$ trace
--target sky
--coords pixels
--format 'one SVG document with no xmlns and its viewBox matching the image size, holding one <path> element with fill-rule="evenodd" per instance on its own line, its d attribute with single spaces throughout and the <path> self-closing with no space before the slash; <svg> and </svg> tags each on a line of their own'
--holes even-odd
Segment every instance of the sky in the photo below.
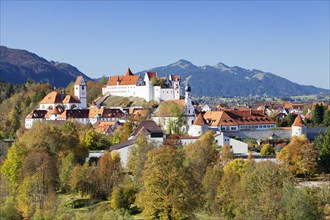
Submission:
<svg viewBox="0 0 330 220">
<path fill-rule="evenodd" d="M 11 48 L 28 50 L 48 60 L 52 60 L 71 64 L 87 75 L 93 78 L 114 75 L 123 75 L 128 67 L 132 68 L 133 73 L 159 66 L 165 66 L 181 59 L 189 60 L 197 66 L 212 65 L 221 62 L 229 66 L 238 66 L 249 69 L 257 69 L 275 74 L 297 83 L 325 88 L 330 88 L 329 1 L 5 1 L 1 0 L 0 23 L 0 44 Z"/>
</svg>

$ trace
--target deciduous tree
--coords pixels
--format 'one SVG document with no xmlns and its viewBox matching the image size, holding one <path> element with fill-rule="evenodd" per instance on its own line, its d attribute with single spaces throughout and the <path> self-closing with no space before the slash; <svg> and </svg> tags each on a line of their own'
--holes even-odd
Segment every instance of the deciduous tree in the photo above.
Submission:
<svg viewBox="0 0 330 220">
<path fill-rule="evenodd" d="M 169 146 L 164 146 L 152 150 L 148 153 L 148 157 L 143 174 L 143 188 L 138 195 L 138 206 L 143 209 L 143 214 L 145 219 L 153 219 L 157 218 L 164 219 L 182 219 L 191 216 L 197 204 L 196 194 L 192 193 L 194 188 L 193 183 L 190 182 L 192 179 L 188 170 L 184 166 L 184 160 L 183 156 L 175 147 Z"/>
</svg>

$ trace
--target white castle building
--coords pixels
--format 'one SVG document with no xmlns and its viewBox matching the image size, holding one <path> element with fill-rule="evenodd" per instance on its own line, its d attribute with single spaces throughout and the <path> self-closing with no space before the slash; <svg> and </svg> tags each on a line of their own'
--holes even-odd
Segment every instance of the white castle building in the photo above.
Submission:
<svg viewBox="0 0 330 220">
<path fill-rule="evenodd" d="M 154 100 L 159 102 L 169 100 L 176 100 L 180 99 L 180 76 L 174 75 L 170 75 L 166 77 L 162 78 L 158 77 L 156 72 L 146 72 L 144 77 L 138 75 L 134 75 L 129 68 L 128 69 L 124 76 L 111 76 L 108 81 L 106 85 L 102 89 L 102 94 L 104 95 L 108 93 L 109 95 L 129 97 L 138 97 L 143 98 L 147 101 Z M 162 81 L 162 85 L 155 83 L 157 80 Z"/>
</svg>

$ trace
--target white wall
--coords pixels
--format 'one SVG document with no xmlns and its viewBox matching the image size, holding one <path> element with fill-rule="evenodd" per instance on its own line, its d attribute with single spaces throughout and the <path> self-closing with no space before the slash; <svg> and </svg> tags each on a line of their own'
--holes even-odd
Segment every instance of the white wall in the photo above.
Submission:
<svg viewBox="0 0 330 220">
<path fill-rule="evenodd" d="M 230 147 L 231 145 L 234 153 L 235 154 L 248 154 L 248 144 L 237 140 L 232 138 L 230 138 Z"/>
<path fill-rule="evenodd" d="M 126 147 L 116 150 L 115 151 L 119 153 L 121 160 L 122 165 L 124 168 L 127 167 L 128 161 L 130 150 L 133 147 L 137 145 L 134 144 L 132 145 L 130 145 Z"/>
<path fill-rule="evenodd" d="M 160 99 L 163 100 L 173 100 L 174 98 L 174 89 L 172 88 L 161 88 Z"/>
</svg>

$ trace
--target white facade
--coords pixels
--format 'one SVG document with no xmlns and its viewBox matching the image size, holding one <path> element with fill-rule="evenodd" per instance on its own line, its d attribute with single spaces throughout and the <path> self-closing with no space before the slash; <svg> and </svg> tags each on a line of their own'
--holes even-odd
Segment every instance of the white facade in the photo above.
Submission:
<svg viewBox="0 0 330 220">
<path fill-rule="evenodd" d="M 169 100 L 180 99 L 180 80 L 172 80 L 172 77 L 167 77 L 166 81 L 169 87 L 170 88 L 162 88 L 159 86 L 152 86 L 152 82 L 147 73 L 146 72 L 144 78 L 140 77 L 136 84 L 126 85 L 120 85 L 119 80 L 116 85 L 107 86 L 102 88 L 102 94 L 109 92 L 110 95 L 128 97 L 138 97 L 143 98 L 147 101 L 155 100 L 159 102 L 163 100 Z"/>
<path fill-rule="evenodd" d="M 303 135 L 305 135 L 306 137 L 307 133 L 307 127 L 305 126 L 292 126 L 292 138 L 293 136 L 297 136 L 299 137 Z"/>
<path fill-rule="evenodd" d="M 248 144 L 245 143 L 229 137 L 224 136 L 223 133 L 222 133 L 215 135 L 215 141 L 218 146 L 222 146 L 227 145 L 232 149 L 234 154 L 248 154 Z M 182 145 L 185 146 L 185 145 L 193 143 L 198 140 L 198 137 L 182 137 L 184 138 L 180 138 Z"/>
</svg>

